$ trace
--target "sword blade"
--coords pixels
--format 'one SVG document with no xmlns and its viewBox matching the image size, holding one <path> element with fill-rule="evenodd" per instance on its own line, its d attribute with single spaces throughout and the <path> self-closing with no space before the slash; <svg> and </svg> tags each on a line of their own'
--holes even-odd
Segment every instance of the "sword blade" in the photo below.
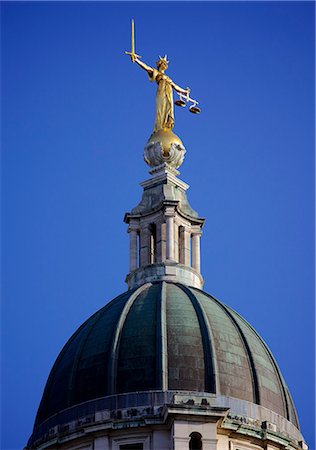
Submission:
<svg viewBox="0 0 316 450">
<path fill-rule="evenodd" d="M 135 30 L 134 19 L 132 19 L 132 27 L 131 44 L 131 53 L 134 54 L 135 52 Z"/>
</svg>

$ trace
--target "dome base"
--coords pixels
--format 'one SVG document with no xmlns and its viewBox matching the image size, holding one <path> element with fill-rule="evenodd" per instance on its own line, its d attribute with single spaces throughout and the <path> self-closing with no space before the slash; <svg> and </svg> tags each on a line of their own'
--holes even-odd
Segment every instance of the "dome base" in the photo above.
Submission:
<svg viewBox="0 0 316 450">
<path fill-rule="evenodd" d="M 125 280 L 129 288 L 132 289 L 149 282 L 162 281 L 166 281 L 183 283 L 185 285 L 202 289 L 204 284 L 204 281 L 200 273 L 188 266 L 171 261 L 164 261 L 166 262 L 153 264 L 138 269 L 128 274 Z"/>
<path fill-rule="evenodd" d="M 82 436 L 82 429 L 88 436 L 90 429 L 106 435 L 114 430 L 118 432 L 123 431 L 124 436 L 129 428 L 136 426 L 143 434 L 149 426 L 152 431 L 156 427 L 160 429 L 171 422 L 176 423 L 177 417 L 185 417 L 188 423 L 193 420 L 195 428 L 198 422 L 205 423 L 217 423 L 217 428 L 221 429 L 227 433 L 233 432 L 235 437 L 237 431 L 239 441 L 245 439 L 245 443 L 250 437 L 261 441 L 284 445 L 288 448 L 307 448 L 300 431 L 290 422 L 283 417 L 266 408 L 249 402 L 234 398 L 202 392 L 182 391 L 147 391 L 109 396 L 80 404 L 60 412 L 47 420 L 33 432 L 26 449 L 41 448 L 47 448 L 57 443 L 62 446 L 64 441 L 65 446 Z"/>
</svg>

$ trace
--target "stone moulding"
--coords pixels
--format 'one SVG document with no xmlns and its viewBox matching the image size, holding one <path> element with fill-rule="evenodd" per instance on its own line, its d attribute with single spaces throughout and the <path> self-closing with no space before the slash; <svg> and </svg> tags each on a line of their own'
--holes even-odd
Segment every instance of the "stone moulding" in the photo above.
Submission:
<svg viewBox="0 0 316 450">
<path fill-rule="evenodd" d="M 218 426 L 227 432 L 233 432 L 235 437 L 250 436 L 266 443 L 270 442 L 291 449 L 306 449 L 304 441 L 299 431 L 293 424 L 283 417 L 261 406 L 245 401 L 234 398 L 206 393 L 199 393 L 187 391 L 148 391 L 129 394 L 114 395 L 83 403 L 62 411 L 44 422 L 41 426 L 40 437 L 33 435 L 26 449 L 37 447 L 42 449 L 47 448 L 55 443 L 62 443 L 64 439 L 70 441 L 77 438 L 80 432 L 88 435 L 92 432 L 117 430 L 137 427 L 138 430 L 149 425 L 162 426 L 168 422 L 169 418 L 185 416 L 197 420 L 203 416 L 205 422 L 218 422 Z"/>
<path fill-rule="evenodd" d="M 145 283 L 157 281 L 176 281 L 186 285 L 202 289 L 204 281 L 200 273 L 195 270 L 191 267 L 171 261 L 170 262 L 164 261 L 166 262 L 152 264 L 137 269 L 126 276 L 126 282 L 130 288 L 139 287 Z"/>
</svg>

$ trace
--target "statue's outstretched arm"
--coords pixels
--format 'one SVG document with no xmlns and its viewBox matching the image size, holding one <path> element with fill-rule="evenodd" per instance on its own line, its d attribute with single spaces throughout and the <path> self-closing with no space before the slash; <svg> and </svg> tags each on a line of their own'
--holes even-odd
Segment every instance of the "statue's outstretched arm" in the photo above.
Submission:
<svg viewBox="0 0 316 450">
<path fill-rule="evenodd" d="M 183 94 L 187 96 L 189 96 L 190 92 L 190 89 L 188 88 L 184 89 L 179 86 L 173 82 L 172 81 L 172 86 L 175 90 L 181 94 Z"/>
<path fill-rule="evenodd" d="M 133 62 L 136 62 L 142 69 L 146 70 L 149 76 L 153 76 L 153 68 L 142 62 L 140 59 L 136 58 L 135 58 Z"/>
</svg>

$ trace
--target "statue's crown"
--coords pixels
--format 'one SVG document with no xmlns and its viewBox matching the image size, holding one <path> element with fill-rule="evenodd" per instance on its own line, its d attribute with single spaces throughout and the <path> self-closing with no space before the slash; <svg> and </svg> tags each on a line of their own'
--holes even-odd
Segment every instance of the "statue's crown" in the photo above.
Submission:
<svg viewBox="0 0 316 450">
<path fill-rule="evenodd" d="M 162 62 L 164 62 L 168 64 L 169 64 L 169 60 L 167 60 L 167 55 L 166 55 L 163 57 L 159 56 L 159 59 L 156 64 L 158 65 Z"/>
</svg>

